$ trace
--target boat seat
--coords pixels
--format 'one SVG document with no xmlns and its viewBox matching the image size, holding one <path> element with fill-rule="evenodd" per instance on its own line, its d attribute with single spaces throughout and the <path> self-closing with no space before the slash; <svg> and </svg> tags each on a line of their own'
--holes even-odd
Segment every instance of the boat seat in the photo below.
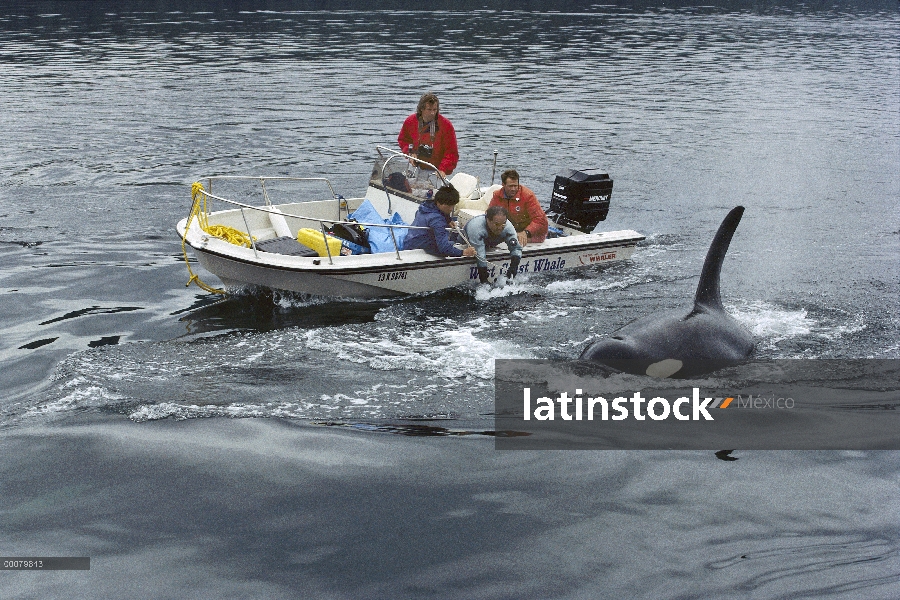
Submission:
<svg viewBox="0 0 900 600">
<path fill-rule="evenodd" d="M 483 194 L 480 200 L 482 202 L 487 206 L 490 202 L 493 196 L 494 192 L 502 188 L 503 186 L 499 184 L 495 184 L 485 189 Z"/>
<path fill-rule="evenodd" d="M 477 216 L 485 213 L 485 210 L 464 208 L 458 211 L 458 219 L 459 227 L 462 228 L 473 218 Z"/>
<path fill-rule="evenodd" d="M 484 211 L 488 208 L 490 201 L 495 190 L 499 189 L 503 186 L 495 185 L 487 188 L 480 198 L 472 199 L 462 199 L 457 206 L 458 209 L 466 209 Z"/>
<path fill-rule="evenodd" d="M 478 179 L 475 177 L 466 173 L 458 172 L 448 180 L 459 193 L 461 199 L 471 199 L 473 192 L 477 192 L 478 186 Z"/>
</svg>

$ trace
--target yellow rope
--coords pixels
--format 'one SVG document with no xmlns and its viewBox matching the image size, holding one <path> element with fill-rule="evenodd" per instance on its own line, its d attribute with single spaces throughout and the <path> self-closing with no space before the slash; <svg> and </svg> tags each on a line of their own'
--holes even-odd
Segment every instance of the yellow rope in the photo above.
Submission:
<svg viewBox="0 0 900 600">
<path fill-rule="evenodd" d="M 212 236 L 216 237 L 230 243 L 246 247 L 251 247 L 251 238 L 248 234 L 230 227 L 219 225 L 209 226 L 208 221 L 207 195 L 201 183 L 196 181 L 192 186 L 192 209 L 186 224 L 182 242 L 182 249 L 184 257 L 190 276 L 186 287 L 195 282 L 200 288 L 210 293 L 225 294 L 225 290 L 213 287 L 205 283 L 192 271 L 186 251 L 186 236 L 193 219 L 197 218 L 201 230 Z"/>
<path fill-rule="evenodd" d="M 229 227 L 220 225 L 204 227 L 205 232 L 213 236 L 235 245 L 251 248 L 251 239 L 249 235 L 239 230 Z"/>
</svg>

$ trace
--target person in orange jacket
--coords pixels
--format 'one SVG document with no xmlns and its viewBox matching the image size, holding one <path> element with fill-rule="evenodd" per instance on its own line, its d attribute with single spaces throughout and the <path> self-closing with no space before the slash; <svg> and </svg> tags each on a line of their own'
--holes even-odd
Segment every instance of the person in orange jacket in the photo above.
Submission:
<svg viewBox="0 0 900 600">
<path fill-rule="evenodd" d="M 503 187 L 495 191 L 488 206 L 501 206 L 507 210 L 509 220 L 513 225 L 517 233 L 520 245 L 524 247 L 529 242 L 535 243 L 542 242 L 546 239 L 548 232 L 548 220 L 535 195 L 530 189 L 519 184 L 519 173 L 512 168 L 501 173 L 501 180 Z"/>
<path fill-rule="evenodd" d="M 457 167 L 459 156 L 455 131 L 451 122 L 439 113 L 439 100 L 435 93 L 429 92 L 422 95 L 417 106 L 417 111 L 406 119 L 398 136 L 398 144 L 401 151 L 433 165 L 444 179 Z"/>
</svg>

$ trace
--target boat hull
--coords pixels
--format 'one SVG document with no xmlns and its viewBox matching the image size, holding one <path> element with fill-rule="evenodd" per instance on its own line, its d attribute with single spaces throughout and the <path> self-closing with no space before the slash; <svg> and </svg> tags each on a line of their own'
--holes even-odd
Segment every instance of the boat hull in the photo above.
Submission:
<svg viewBox="0 0 900 600">
<path fill-rule="evenodd" d="M 229 288 L 251 285 L 321 296 L 364 298 L 378 298 L 407 295 L 478 283 L 478 276 L 474 257 L 443 258 L 431 256 L 421 250 L 376 254 L 312 258 L 288 256 L 255 251 L 206 236 L 193 227 L 186 240 L 204 268 L 215 275 Z M 631 257 L 635 247 L 644 237 L 636 232 L 628 230 L 550 239 L 542 243 L 529 245 L 524 248 L 519 270 L 520 275 L 538 274 L 617 262 Z M 506 277 L 509 264 L 509 253 L 502 247 L 488 254 L 490 281 Z M 178 227 L 183 234 L 184 220 Z"/>
</svg>

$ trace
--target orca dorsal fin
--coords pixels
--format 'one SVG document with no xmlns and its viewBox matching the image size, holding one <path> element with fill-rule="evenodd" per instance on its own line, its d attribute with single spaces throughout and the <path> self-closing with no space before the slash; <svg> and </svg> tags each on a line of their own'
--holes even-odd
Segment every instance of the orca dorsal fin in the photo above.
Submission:
<svg viewBox="0 0 900 600">
<path fill-rule="evenodd" d="M 724 310 L 721 303 L 720 292 L 720 274 L 722 265 L 734 233 L 741 219 L 744 210 L 744 206 L 737 206 L 730 211 L 721 224 L 710 246 L 704 263 L 695 297 L 695 311 L 703 307 L 716 310 Z"/>
</svg>

